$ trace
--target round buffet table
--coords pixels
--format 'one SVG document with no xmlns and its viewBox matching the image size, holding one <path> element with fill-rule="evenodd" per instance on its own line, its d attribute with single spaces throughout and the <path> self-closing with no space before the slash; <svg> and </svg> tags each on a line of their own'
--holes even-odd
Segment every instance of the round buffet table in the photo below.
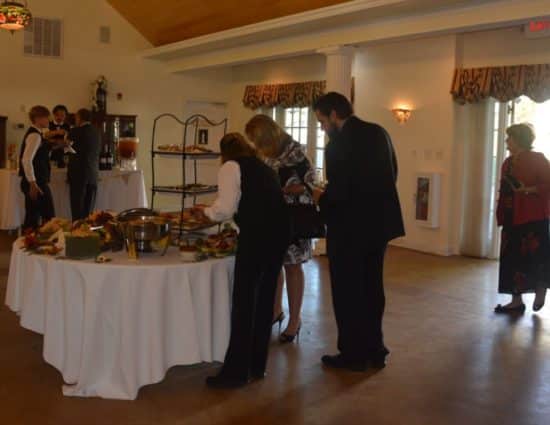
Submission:
<svg viewBox="0 0 550 425">
<path fill-rule="evenodd" d="M 230 311 L 234 261 L 233 257 L 188 264 L 181 263 L 178 251 L 172 247 L 164 258 L 154 254 L 143 256 L 137 261 L 130 261 L 124 252 L 107 254 L 114 261 L 98 265 L 92 261 L 74 261 L 29 254 L 19 249 L 19 242 L 15 242 L 12 251 L 6 299 L 6 305 L 20 315 L 21 326 L 44 335 L 43 358 L 61 372 L 64 380 L 63 393 L 68 396 L 97 397 L 116 399 L 136 399 L 140 387 L 161 381 L 170 367 L 223 360 L 230 334 Z"/>
<path fill-rule="evenodd" d="M 129 171 L 115 169 L 106 171 L 99 171 L 99 177 L 95 209 L 104 210 L 108 209 L 113 211 L 120 212 L 132 208 L 147 207 L 148 203 L 144 178 L 142 170 Z M 18 228 L 23 224 L 25 211 L 24 204 L 24 197 L 20 188 L 20 178 L 17 171 L 5 169 L 0 169 L 0 230 L 13 230 Z M 52 168 L 50 185 L 55 209 L 56 217 L 71 218 L 70 206 L 69 187 L 67 181 L 67 169 Z"/>
</svg>

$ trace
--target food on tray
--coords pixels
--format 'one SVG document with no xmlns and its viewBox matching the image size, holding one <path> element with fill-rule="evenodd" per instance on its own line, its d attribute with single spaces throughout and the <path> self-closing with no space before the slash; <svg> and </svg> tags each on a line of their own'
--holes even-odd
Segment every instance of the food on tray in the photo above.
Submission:
<svg viewBox="0 0 550 425">
<path fill-rule="evenodd" d="M 38 254 L 53 256 L 54 256 L 61 252 L 62 248 L 55 245 L 43 245 L 38 247 L 37 247 L 35 252 Z"/>
<path fill-rule="evenodd" d="M 172 152 L 179 153 L 183 152 L 183 148 L 182 145 L 172 144 L 169 144 L 165 145 L 159 145 L 158 148 L 159 151 Z"/>
<path fill-rule="evenodd" d="M 91 236 L 98 236 L 98 234 L 92 230 L 91 225 L 83 221 L 76 221 L 73 225 L 73 227 L 69 235 L 76 238 L 83 238 Z"/>
<path fill-rule="evenodd" d="M 188 245 L 181 245 L 179 249 L 180 251 L 180 256 L 183 262 L 193 262 L 197 261 L 197 254 L 199 253 L 196 246 Z"/>
<path fill-rule="evenodd" d="M 200 240 L 195 243 L 200 252 L 204 253 L 217 258 L 221 258 L 235 254 L 237 247 L 237 232 L 230 224 L 226 224 L 220 233 L 208 236 L 205 240 Z"/>
<path fill-rule="evenodd" d="M 59 235 L 63 236 L 63 227 L 70 227 L 70 221 L 54 218 L 39 229 L 35 231 L 27 231 L 24 235 L 22 241 L 22 249 L 32 253 L 48 255 L 55 255 L 60 252 L 62 248 Z"/>
<path fill-rule="evenodd" d="M 50 235 L 55 233 L 60 230 L 67 231 L 71 228 L 71 223 L 68 219 L 58 218 L 54 217 L 38 229 L 38 233 L 42 235 Z"/>
<path fill-rule="evenodd" d="M 185 230 L 194 230 L 206 228 L 211 227 L 218 223 L 213 222 L 200 211 L 196 209 L 185 209 L 183 213 L 177 212 L 167 212 L 161 213 L 161 216 L 170 219 L 172 222 L 174 230 L 179 230 L 179 225 Z"/>
<path fill-rule="evenodd" d="M 188 146 L 184 148 L 185 153 L 192 154 L 198 154 L 213 153 L 213 151 L 209 149 L 203 147 L 197 146 Z"/>
<path fill-rule="evenodd" d="M 87 217 L 86 222 L 90 224 L 93 227 L 102 226 L 109 222 L 115 221 L 115 214 L 111 212 L 107 211 L 98 210 L 93 212 Z"/>
<path fill-rule="evenodd" d="M 36 231 L 27 232 L 22 241 L 22 248 L 33 253 L 49 255 L 56 255 L 65 248 L 68 258 L 91 258 L 96 256 L 102 251 L 110 249 L 114 251 L 123 249 L 123 238 L 114 213 L 107 211 L 96 211 L 84 220 L 78 220 L 73 223 L 66 219 L 60 218 L 53 218 Z M 75 242 L 78 238 L 86 241 L 81 243 Z"/>
<path fill-rule="evenodd" d="M 162 152 L 176 153 L 197 154 L 203 154 L 214 153 L 210 149 L 199 146 L 186 146 L 185 148 L 180 144 L 166 144 L 164 145 L 159 145 L 157 149 Z"/>
<path fill-rule="evenodd" d="M 42 247 L 49 246 L 55 246 L 55 242 L 44 238 L 36 232 L 27 232 L 23 238 L 23 249 L 32 252 L 38 252 Z"/>
</svg>

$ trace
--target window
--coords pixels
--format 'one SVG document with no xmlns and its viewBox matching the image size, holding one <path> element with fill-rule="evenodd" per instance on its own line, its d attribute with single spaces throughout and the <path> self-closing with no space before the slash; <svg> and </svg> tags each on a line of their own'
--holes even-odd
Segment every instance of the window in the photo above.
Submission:
<svg viewBox="0 0 550 425">
<path fill-rule="evenodd" d="M 307 148 L 308 142 L 308 137 L 309 123 L 308 118 L 309 108 L 304 108 L 295 107 L 293 108 L 288 108 L 284 110 L 284 128 L 286 132 L 292 136 L 294 140 L 300 142 L 303 146 Z"/>
<path fill-rule="evenodd" d="M 62 52 L 63 22 L 59 19 L 50 19 L 33 17 L 31 24 L 25 28 L 24 39 L 24 55 L 48 57 L 53 58 L 61 58 Z"/>
<path fill-rule="evenodd" d="M 529 123 L 534 126 L 536 137 L 533 148 L 536 151 L 544 153 L 547 158 L 550 159 L 550 120 L 547 118 L 550 117 L 550 100 L 543 103 L 537 103 L 525 96 L 523 96 L 510 103 L 512 115 L 512 123 Z"/>
<path fill-rule="evenodd" d="M 305 107 L 293 107 L 291 108 L 272 108 L 261 111 L 274 119 L 291 137 L 302 145 L 313 166 L 316 170 L 317 179 L 320 181 L 324 180 L 324 150 L 326 141 L 325 134 L 316 118 L 311 108 Z"/>
</svg>

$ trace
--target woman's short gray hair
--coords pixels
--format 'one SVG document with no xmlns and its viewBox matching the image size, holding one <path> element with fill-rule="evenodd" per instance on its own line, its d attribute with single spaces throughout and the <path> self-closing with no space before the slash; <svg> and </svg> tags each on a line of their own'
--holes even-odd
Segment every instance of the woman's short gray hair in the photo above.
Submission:
<svg viewBox="0 0 550 425">
<path fill-rule="evenodd" d="M 532 150 L 533 144 L 536 137 L 535 131 L 532 125 L 527 123 L 520 124 L 516 124 L 509 127 L 506 130 L 507 135 L 513 139 L 519 147 L 525 150 Z"/>
</svg>

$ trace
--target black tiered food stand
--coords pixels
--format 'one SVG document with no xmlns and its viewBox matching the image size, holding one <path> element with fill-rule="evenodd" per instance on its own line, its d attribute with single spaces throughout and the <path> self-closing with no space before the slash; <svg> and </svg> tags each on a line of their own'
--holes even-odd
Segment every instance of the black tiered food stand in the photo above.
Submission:
<svg viewBox="0 0 550 425">
<path fill-rule="evenodd" d="M 187 189 L 187 176 L 186 172 L 188 163 L 192 161 L 193 167 L 193 173 L 192 184 L 198 184 L 198 169 L 197 165 L 198 161 L 211 160 L 220 158 L 220 152 L 214 152 L 194 153 L 186 152 L 186 148 L 190 146 L 198 146 L 199 126 L 207 126 L 210 128 L 223 127 L 223 134 L 225 135 L 227 131 L 227 118 L 219 122 L 212 121 L 205 116 L 200 114 L 192 115 L 184 122 L 171 113 L 162 114 L 155 118 L 153 127 L 151 151 L 152 177 L 152 190 L 151 207 L 154 208 L 156 195 L 171 194 L 181 194 L 180 220 L 183 216 L 183 212 L 185 208 L 185 198 L 192 198 L 194 206 L 198 196 L 217 192 L 217 186 L 211 186 L 203 190 Z M 161 119 L 170 119 L 182 126 L 184 130 L 182 151 L 177 151 L 159 150 L 156 140 L 157 134 L 157 125 Z M 157 185 L 156 178 L 156 159 L 160 157 L 181 159 L 182 163 L 181 186 L 165 186 Z M 189 143 L 188 138 L 189 129 L 192 129 L 193 143 Z M 184 230 L 182 225 L 179 232 L 180 238 Z"/>
</svg>

